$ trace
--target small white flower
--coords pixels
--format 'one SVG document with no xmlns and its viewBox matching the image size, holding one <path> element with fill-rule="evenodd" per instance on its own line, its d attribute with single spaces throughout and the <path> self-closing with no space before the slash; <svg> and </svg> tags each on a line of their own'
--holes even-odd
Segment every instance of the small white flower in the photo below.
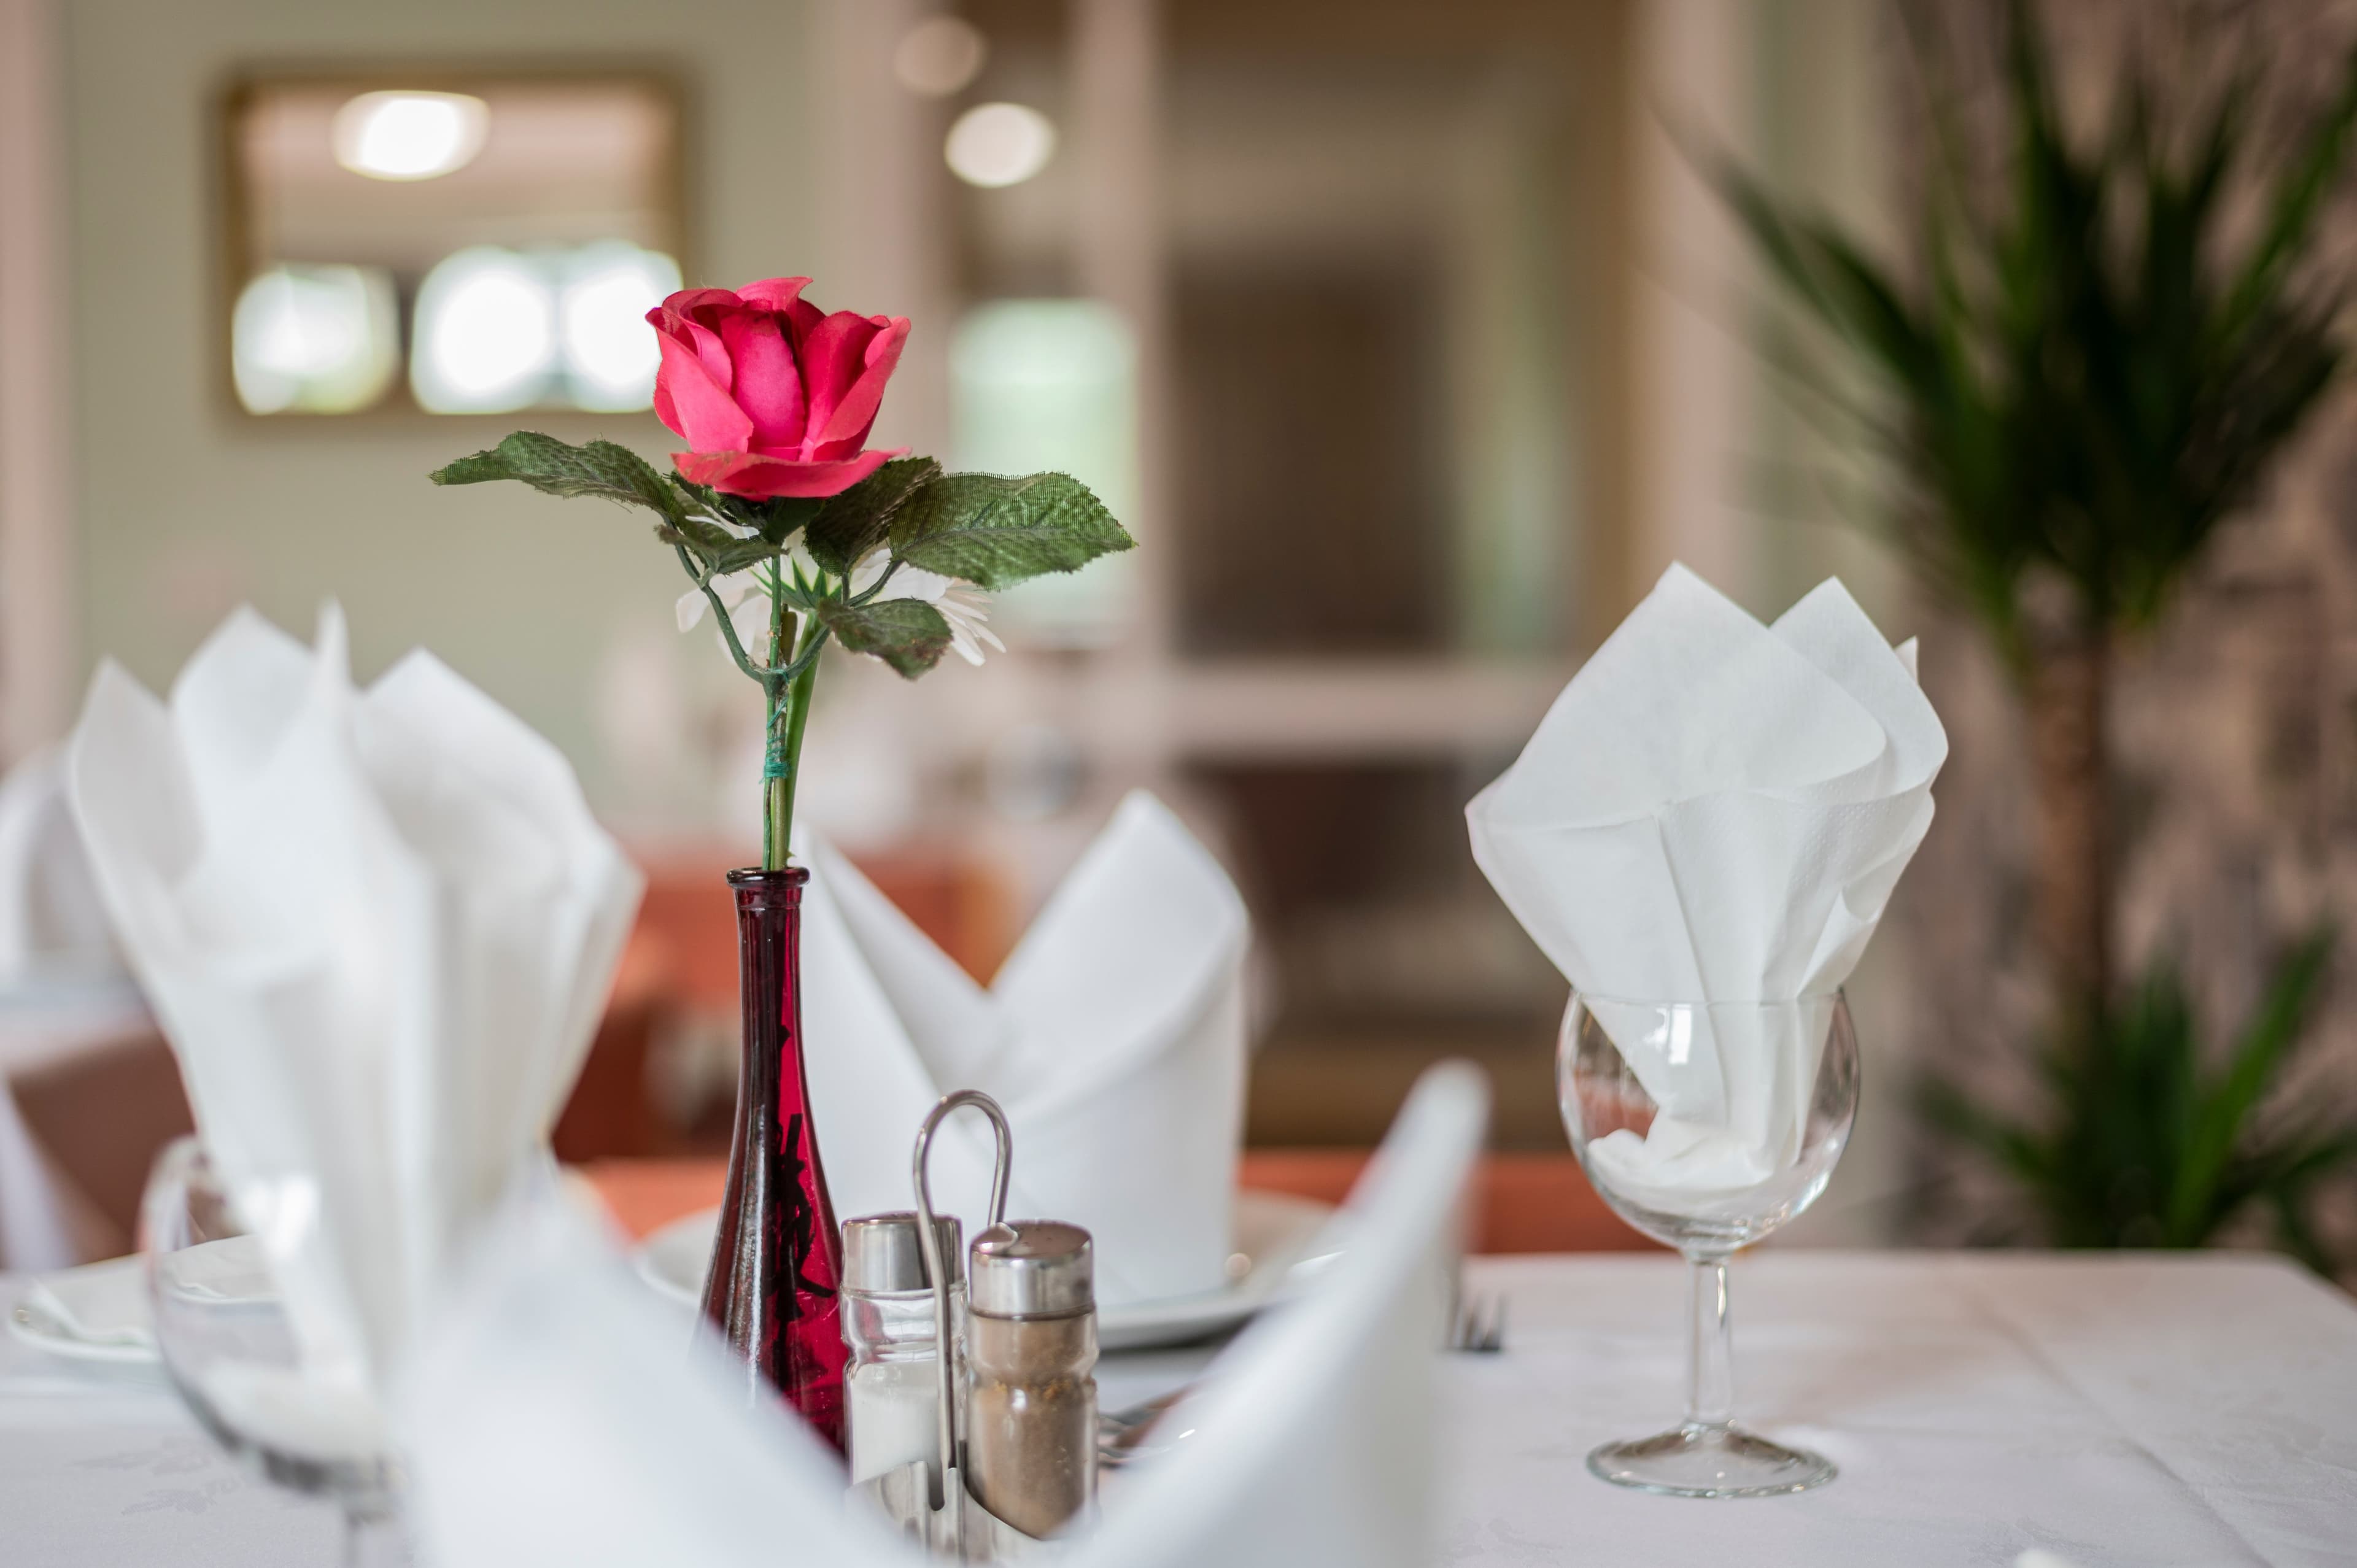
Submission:
<svg viewBox="0 0 2357 1568">
<path fill-rule="evenodd" d="M 960 584 L 944 590 L 934 605 L 951 627 L 952 649 L 969 663 L 977 667 L 984 662 L 983 643 L 1003 653 L 1006 646 L 987 626 L 987 596 Z"/>
<path fill-rule="evenodd" d="M 790 577 L 810 586 L 816 586 L 823 583 L 824 574 L 809 553 L 804 536 L 798 533 L 780 559 L 780 569 Z"/>
<path fill-rule="evenodd" d="M 771 606 L 770 597 L 760 587 L 757 567 L 712 578 L 711 589 L 729 613 L 730 621 L 741 643 L 758 657 L 760 645 L 768 634 Z M 702 623 L 709 603 L 704 590 L 692 588 L 676 600 L 675 614 L 679 628 L 683 634 Z M 724 652 L 727 650 L 725 639 L 720 640 Z"/>
<path fill-rule="evenodd" d="M 754 527 L 736 521 L 725 516 L 709 513 L 692 514 L 693 520 L 710 523 L 722 529 L 739 540 L 751 538 L 759 532 Z"/>
<path fill-rule="evenodd" d="M 1005 645 L 988 627 L 987 596 L 957 579 L 905 564 L 893 574 L 878 600 L 909 599 L 932 604 L 949 626 L 952 650 L 973 666 L 984 663 L 985 647 L 1004 652 Z M 771 599 L 763 586 L 762 568 L 754 567 L 712 578 L 711 591 L 726 609 L 740 643 L 758 660 L 764 657 L 771 614 Z M 778 563 L 788 576 L 813 588 L 823 585 L 824 575 L 798 538 Z M 691 588 L 675 601 L 675 617 L 680 631 L 688 632 L 702 623 L 710 603 L 704 590 Z M 890 565 L 887 553 L 878 550 L 854 568 L 849 586 L 855 596 L 874 585 Z"/>
<path fill-rule="evenodd" d="M 879 599 L 913 599 L 932 604 L 951 628 L 952 650 L 973 666 L 984 663 L 983 644 L 1005 652 L 1005 644 L 986 627 L 988 596 L 960 580 L 904 564 L 892 575 Z M 889 563 L 880 552 L 854 568 L 851 586 L 855 595 L 873 585 Z"/>
</svg>

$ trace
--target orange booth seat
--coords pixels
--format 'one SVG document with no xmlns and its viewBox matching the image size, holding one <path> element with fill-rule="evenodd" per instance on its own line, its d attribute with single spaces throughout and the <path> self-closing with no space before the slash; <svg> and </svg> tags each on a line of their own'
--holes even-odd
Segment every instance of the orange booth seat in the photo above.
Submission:
<svg viewBox="0 0 2357 1568">
<path fill-rule="evenodd" d="M 1478 1172 L 1471 1250 L 1487 1253 L 1512 1253 L 1646 1250 L 1655 1246 L 1614 1216 L 1590 1188 L 1572 1155 L 1566 1154 L 1492 1154 L 1485 1156 Z M 668 1221 L 718 1204 L 726 1178 L 725 1162 L 709 1159 L 621 1159 L 593 1162 L 583 1167 L 621 1227 L 633 1236 L 643 1236 Z M 1340 1202 L 1370 1156 L 1370 1151 L 1351 1149 L 1247 1149 L 1242 1155 L 1238 1184 L 1244 1188 L 1286 1193 L 1329 1202 Z"/>
<path fill-rule="evenodd" d="M 645 854 L 648 888 L 602 1028 L 554 1137 L 558 1156 L 587 1170 L 624 1229 L 636 1236 L 720 1200 L 726 1165 L 661 1124 L 647 1091 L 652 1042 L 669 1022 L 684 1015 L 733 1022 L 738 1008 L 735 915 L 725 880 L 725 854 Z M 1538 1252 L 1643 1249 L 1652 1245 L 1611 1214 L 1566 1152 L 1489 1154 L 1480 1165 L 1470 1242 L 1479 1252 Z M 1011 894 L 994 868 L 951 848 L 916 848 L 859 859 L 863 872 L 969 972 L 984 978 L 995 972 L 1011 945 L 1015 927 Z M 1270 1147 L 1246 1149 L 1241 1159 L 1240 1187 L 1338 1202 L 1347 1194 L 1370 1155 L 1363 1148 Z"/>
</svg>

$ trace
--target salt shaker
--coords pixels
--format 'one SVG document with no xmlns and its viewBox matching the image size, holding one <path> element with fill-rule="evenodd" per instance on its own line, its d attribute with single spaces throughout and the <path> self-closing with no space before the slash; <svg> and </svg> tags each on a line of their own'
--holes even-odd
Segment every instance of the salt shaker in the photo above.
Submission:
<svg viewBox="0 0 2357 1568">
<path fill-rule="evenodd" d="M 968 1262 L 966 1485 L 993 1516 L 1029 1536 L 1042 1539 L 1087 1511 L 1093 1500 L 1096 1466 L 1096 1385 L 1092 1375 L 1098 1354 L 1092 1240 L 1082 1227 L 1053 1220 L 1020 1220 L 992 1225 L 974 1239 Z"/>
<path fill-rule="evenodd" d="M 852 1355 L 846 1388 L 851 1480 L 855 1485 L 920 1459 L 940 1475 L 938 1331 L 935 1298 L 916 1212 L 899 1211 L 850 1219 L 843 1227 L 845 1273 L 841 1297 L 844 1335 Z M 961 1226 L 955 1216 L 937 1216 L 932 1223 L 949 1281 L 952 1323 L 949 1355 L 956 1362 L 958 1325 L 963 1315 Z"/>
</svg>

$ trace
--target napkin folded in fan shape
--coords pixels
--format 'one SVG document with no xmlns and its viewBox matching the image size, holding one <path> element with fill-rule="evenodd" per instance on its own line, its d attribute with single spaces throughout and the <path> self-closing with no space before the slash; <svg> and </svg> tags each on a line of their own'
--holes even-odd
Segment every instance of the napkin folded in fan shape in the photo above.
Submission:
<svg viewBox="0 0 2357 1568">
<path fill-rule="evenodd" d="M 1716 1004 L 1791 1003 L 1829 995 L 1854 969 L 1933 814 L 1931 785 L 1946 756 L 1945 732 L 1916 682 L 1912 642 L 1894 650 L 1836 579 L 1827 579 L 1768 628 L 1682 566 L 1674 566 L 1561 693 L 1518 760 L 1467 807 L 1474 857 L 1505 903 L 1575 988 L 1592 998 Z M 1595 1013 L 1661 1110 L 1646 1139 L 1615 1133 L 1590 1152 L 1633 1188 L 1684 1194 L 1748 1187 L 1786 1168 L 1797 1152 L 1830 1005 L 1700 1009 L 1664 1030 L 1658 1012 L 1598 1001 Z"/>
<path fill-rule="evenodd" d="M 92 977 L 121 973 L 113 941 L 65 792 L 65 759 L 59 750 L 45 747 L 21 761 L 0 780 L 0 987 L 57 972 Z"/>
<path fill-rule="evenodd" d="M 1002 1103 L 1014 1133 L 1009 1214 L 1071 1220 L 1093 1233 L 1100 1304 L 1112 1305 L 1211 1292 L 1225 1283 L 1246 1052 L 1242 972 L 1250 929 L 1243 901 L 1220 865 L 1151 794 L 1129 794 L 986 989 L 977 984 L 841 855 L 813 838 L 797 851 L 813 874 L 805 897 L 802 966 L 805 1053 L 821 1147 L 838 1218 L 912 1207 L 909 1155 L 920 1122 L 942 1093 L 980 1088 Z M 982 1118 L 967 1112 L 948 1121 L 932 1146 L 932 1195 L 939 1208 L 961 1215 L 970 1237 L 984 1224 L 994 1140 Z"/>
<path fill-rule="evenodd" d="M 160 703 L 111 660 L 98 671 L 70 750 L 70 794 L 98 880 L 125 950 L 174 1047 L 205 1145 L 261 1235 L 305 1351 L 324 1375 L 379 1385 L 414 1330 L 463 1234 L 535 1160 L 589 1044 L 641 886 L 640 875 L 591 816 L 568 764 L 552 746 L 428 653 L 413 651 L 364 693 L 351 686 L 341 611 L 323 609 L 316 653 L 243 608 L 211 635 Z"/>
<path fill-rule="evenodd" d="M 737 1568 L 781 1563 L 843 1568 L 921 1568 L 942 1561 L 888 1530 L 879 1511 L 845 1492 L 842 1463 L 777 1401 L 748 1403 L 710 1338 L 683 1347 L 676 1319 L 625 1271 L 597 1233 L 561 1209 L 519 1206 L 436 1326 L 403 1391 L 410 1522 L 421 1560 L 446 1568 Z M 1335 1255 L 1279 1312 L 1263 1315 L 1218 1354 L 1170 1420 L 1189 1439 L 1105 1489 L 1101 1523 L 1021 1557 L 1081 1568 L 1414 1568 L 1433 1562 L 1437 1477 L 1437 1346 L 1460 1249 L 1456 1225 L 1487 1120 L 1488 1088 L 1476 1069 L 1455 1062 L 1427 1071 L 1316 1251 Z"/>
</svg>

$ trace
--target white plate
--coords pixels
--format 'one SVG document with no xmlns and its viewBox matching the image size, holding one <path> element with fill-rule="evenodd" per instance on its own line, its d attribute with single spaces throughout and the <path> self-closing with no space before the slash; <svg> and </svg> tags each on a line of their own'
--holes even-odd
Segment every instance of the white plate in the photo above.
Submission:
<svg viewBox="0 0 2357 1568">
<path fill-rule="evenodd" d="M 151 1338 L 128 1343 L 123 1338 L 92 1339 L 77 1332 L 73 1326 L 49 1310 L 38 1298 L 29 1296 L 20 1299 L 7 1314 L 7 1328 L 21 1342 L 49 1354 L 70 1359 L 114 1364 L 158 1364 L 159 1358 Z M 133 1256 L 85 1267 L 91 1270 L 117 1271 L 135 1277 L 143 1267 L 142 1259 Z"/>
<path fill-rule="evenodd" d="M 82 1265 L 38 1278 L 8 1313 L 7 1326 L 16 1338 L 50 1354 L 70 1359 L 121 1364 L 158 1364 L 144 1258 L 135 1254 Z M 278 1299 L 257 1240 L 249 1236 L 233 1236 L 199 1244 L 177 1256 L 176 1276 L 184 1299 L 207 1305 L 275 1306 Z M 111 1326 L 103 1333 L 90 1330 L 94 1314 L 97 1322 Z"/>
<path fill-rule="evenodd" d="M 1234 1252 L 1229 1261 L 1230 1284 L 1199 1294 L 1106 1307 L 1099 1315 L 1099 1339 L 1104 1350 L 1120 1350 L 1183 1344 L 1241 1324 L 1275 1298 L 1285 1286 L 1329 1261 L 1330 1254 L 1312 1253 L 1313 1245 L 1333 1210 L 1330 1205 L 1294 1196 L 1248 1190 L 1237 1194 L 1234 1210 Z M 655 1231 L 640 1246 L 635 1258 L 640 1275 L 661 1294 L 692 1308 L 699 1303 L 717 1219 L 716 1208 L 684 1217 Z"/>
</svg>

